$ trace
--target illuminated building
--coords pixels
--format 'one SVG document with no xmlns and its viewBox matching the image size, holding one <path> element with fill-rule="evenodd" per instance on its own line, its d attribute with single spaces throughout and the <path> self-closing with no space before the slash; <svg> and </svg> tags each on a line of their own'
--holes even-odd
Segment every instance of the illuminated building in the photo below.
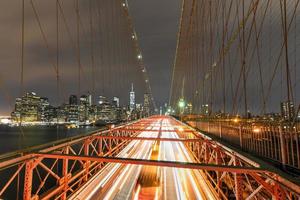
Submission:
<svg viewBox="0 0 300 200">
<path fill-rule="evenodd" d="M 187 106 L 187 110 L 188 114 L 192 114 L 193 112 L 193 107 L 191 103 L 188 103 Z"/>
<path fill-rule="evenodd" d="M 88 106 L 92 106 L 93 102 L 92 101 L 92 95 L 90 94 L 87 95 Z"/>
<path fill-rule="evenodd" d="M 71 122 L 73 123 L 78 122 L 79 117 L 78 106 L 79 105 L 66 105 L 65 108 L 65 112 L 67 116 L 66 118 L 67 122 Z"/>
<path fill-rule="evenodd" d="M 293 119 L 295 115 L 295 110 L 293 102 L 289 101 L 285 101 L 287 102 L 281 102 L 280 107 L 281 105 L 281 117 L 285 120 L 293 120 Z"/>
<path fill-rule="evenodd" d="M 120 99 L 118 97 L 114 97 L 113 100 L 113 105 L 117 107 L 120 107 Z"/>
<path fill-rule="evenodd" d="M 210 108 L 208 104 L 203 104 L 201 108 L 201 113 L 204 115 L 210 115 L 211 113 L 211 112 Z"/>
<path fill-rule="evenodd" d="M 29 92 L 24 95 L 24 96 L 20 98 L 16 98 L 15 110 L 12 113 L 12 118 L 14 121 L 35 122 L 44 119 L 46 110 L 47 108 L 45 107 L 49 106 L 48 99 L 46 98 L 42 98 L 36 95 L 37 94 L 33 92 Z"/>
<path fill-rule="evenodd" d="M 130 94 L 130 100 L 129 98 L 130 102 L 129 107 L 130 108 L 130 112 L 132 112 L 135 108 L 135 94 L 133 86 L 133 85 L 132 83 Z"/>
<path fill-rule="evenodd" d="M 82 122 L 87 122 L 85 121 L 89 120 L 89 111 L 91 100 L 91 96 L 89 95 L 83 95 L 80 97 L 79 104 L 79 121 Z"/>
<path fill-rule="evenodd" d="M 69 105 L 65 105 L 65 112 L 67 116 L 66 119 L 68 122 L 72 122 L 73 123 L 78 122 L 79 118 L 78 106 L 77 103 L 78 105 L 77 96 L 75 95 L 70 95 L 69 100 Z"/>
<path fill-rule="evenodd" d="M 108 103 L 107 98 L 104 96 L 99 96 L 99 102 L 98 100 L 99 105 L 105 104 Z"/>
<path fill-rule="evenodd" d="M 100 120 L 108 122 L 108 121 L 112 121 L 116 120 L 116 109 L 107 101 L 102 102 L 98 107 L 97 118 L 99 120 Z"/>
<path fill-rule="evenodd" d="M 43 97 L 41 98 L 40 99 L 40 103 L 38 107 L 38 120 L 36 121 L 41 121 L 43 122 L 50 121 L 53 116 L 50 112 L 50 104 L 48 98 Z"/>
<path fill-rule="evenodd" d="M 149 93 L 145 93 L 144 96 L 144 113 L 145 117 L 151 116 L 150 115 L 150 94 Z"/>
</svg>

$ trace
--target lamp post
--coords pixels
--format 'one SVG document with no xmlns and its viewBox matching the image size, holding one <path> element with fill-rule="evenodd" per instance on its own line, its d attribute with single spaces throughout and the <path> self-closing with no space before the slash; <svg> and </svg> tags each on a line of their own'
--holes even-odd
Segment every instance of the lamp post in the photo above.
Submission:
<svg viewBox="0 0 300 200">
<path fill-rule="evenodd" d="M 186 104 L 183 98 L 181 98 L 178 103 L 179 110 L 180 114 L 180 119 L 182 122 L 182 116 L 184 112 L 185 104 Z"/>
</svg>

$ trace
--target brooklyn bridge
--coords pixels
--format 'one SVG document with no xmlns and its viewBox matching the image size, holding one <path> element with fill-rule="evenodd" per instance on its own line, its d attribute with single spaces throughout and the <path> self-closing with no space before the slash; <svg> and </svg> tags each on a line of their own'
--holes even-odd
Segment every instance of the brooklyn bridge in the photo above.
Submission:
<svg viewBox="0 0 300 200">
<path fill-rule="evenodd" d="M 0 96 L 8 102 L 17 99 L 6 126 L 18 129 L 18 138 L 8 145 L 17 146 L 0 154 L 0 199 L 72 199 L 76 200 L 97 199 L 236 199 L 264 199 L 293 200 L 300 199 L 300 122 L 299 86 L 300 76 L 298 43 L 300 33 L 299 0 L 178 0 L 177 32 L 168 32 L 166 37 L 175 38 L 174 47 L 155 49 L 155 55 L 161 54 L 173 48 L 174 54 L 169 72 L 147 64 L 147 60 L 162 59 L 157 56 L 149 56 L 143 51 L 156 35 L 143 38 L 141 25 L 156 29 L 150 20 L 160 11 L 131 6 L 137 3 L 133 0 L 15 0 L 10 3 L 0 2 L 0 22 L 4 28 L 0 28 L 0 44 L 5 51 L 0 51 Z M 53 126 L 51 135 L 57 134 L 60 127 L 65 126 L 69 129 L 78 129 L 79 134 L 57 138 L 48 142 L 41 142 L 37 145 L 21 146 L 28 136 L 28 127 Z M 37 90 L 44 95 L 49 95 L 56 106 L 50 105 L 47 98 L 40 98 L 29 90 Z M 146 15 L 148 11 L 154 14 L 148 20 L 140 23 L 135 14 Z M 166 11 L 174 7 L 172 0 L 156 4 L 166 4 Z M 10 136 L 8 132 L 2 139 L 4 145 Z M 15 45 L 17 50 L 4 47 L 5 44 Z M 105 96 L 114 98 L 110 104 Z M 15 15 L 18 16 L 16 28 L 14 23 Z M 15 30 L 18 39 L 12 39 Z M 168 92 L 164 92 L 164 87 L 168 87 Z"/>
</svg>

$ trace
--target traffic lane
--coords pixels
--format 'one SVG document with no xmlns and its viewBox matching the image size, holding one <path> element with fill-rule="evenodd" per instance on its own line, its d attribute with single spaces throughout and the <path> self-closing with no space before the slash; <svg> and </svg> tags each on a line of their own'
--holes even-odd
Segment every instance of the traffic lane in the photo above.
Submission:
<svg viewBox="0 0 300 200">
<path fill-rule="evenodd" d="M 133 165 L 126 165 L 126 167 L 125 167 L 117 178 L 113 180 L 113 185 L 111 185 L 109 190 L 103 195 L 103 199 L 107 200 L 112 199 L 126 199 L 130 198 L 133 189 L 138 176 L 139 175 L 141 170 L 141 166 Z M 137 148 L 135 153 L 132 157 L 132 158 L 143 159 L 149 159 L 150 155 L 151 147 L 153 142 L 149 141 L 143 141 L 142 144 L 139 144 L 139 148 Z"/>
<path fill-rule="evenodd" d="M 165 193 L 167 198 L 169 194 L 176 194 L 176 198 L 174 197 L 172 198 L 179 199 L 203 199 L 204 195 L 199 188 L 196 182 L 196 181 L 192 175 L 192 171 L 191 170 L 172 168 L 168 168 L 163 170 L 167 173 L 172 174 L 172 178 L 167 180 L 165 189 L 167 190 Z M 179 161 L 186 162 L 187 162 L 187 160 L 183 155 L 181 148 L 178 146 L 178 142 L 162 142 L 161 145 L 162 149 L 161 150 L 162 152 L 166 152 L 164 157 L 163 160 Z M 166 135 L 170 138 L 175 138 L 173 132 L 165 132 L 165 136 Z M 171 187 L 170 186 L 170 185 L 174 185 L 175 189 Z"/>
<path fill-rule="evenodd" d="M 107 164 L 100 172 L 90 179 L 88 183 L 81 187 L 80 190 L 73 194 L 70 198 L 71 199 L 95 199 L 101 192 L 105 185 L 106 184 L 111 183 L 110 179 L 111 180 L 113 180 L 120 171 L 125 166 L 121 164 Z M 131 141 L 118 155 L 118 157 L 130 157 L 133 153 L 135 149 L 136 151 L 135 147 L 139 147 L 139 143 L 143 142 L 141 141 Z M 143 132 L 138 136 L 143 137 L 149 135 L 153 137 L 157 136 L 157 132 L 153 132 L 151 133 L 147 132 Z M 151 127 L 150 125 L 149 129 L 153 129 L 152 125 Z"/>
</svg>

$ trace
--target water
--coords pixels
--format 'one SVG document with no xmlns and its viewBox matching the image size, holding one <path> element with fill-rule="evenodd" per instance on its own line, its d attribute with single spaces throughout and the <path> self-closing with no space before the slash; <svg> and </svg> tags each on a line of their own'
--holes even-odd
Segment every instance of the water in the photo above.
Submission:
<svg viewBox="0 0 300 200">
<path fill-rule="evenodd" d="M 19 127 L 0 126 L 0 154 L 6 153 L 26 148 L 43 144 L 53 141 L 70 137 L 90 132 L 94 130 L 99 129 L 99 127 L 85 127 L 72 129 L 68 129 L 62 126 L 57 129 L 56 126 L 50 127 L 24 127 L 22 132 Z"/>
</svg>

